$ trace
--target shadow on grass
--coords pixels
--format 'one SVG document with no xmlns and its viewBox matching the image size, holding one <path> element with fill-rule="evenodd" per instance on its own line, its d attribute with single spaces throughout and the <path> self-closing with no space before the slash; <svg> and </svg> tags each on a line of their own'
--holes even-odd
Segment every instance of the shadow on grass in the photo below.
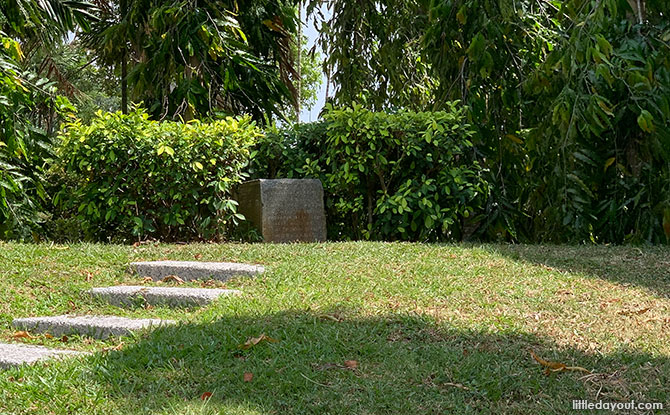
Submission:
<svg viewBox="0 0 670 415">
<path fill-rule="evenodd" d="M 540 246 L 526 245 L 495 245 L 487 248 L 492 252 L 505 256 L 511 259 L 549 267 L 564 271 L 581 273 L 587 276 L 609 280 L 618 283 L 644 287 L 661 297 L 670 298 L 670 248 L 664 247 L 592 246 L 578 246 L 544 245 Z"/>
<path fill-rule="evenodd" d="M 617 401 L 664 401 L 669 396 L 670 360 L 632 351 L 603 356 L 586 354 L 576 349 L 561 349 L 534 336 L 521 333 L 487 333 L 450 328 L 418 315 L 389 315 L 365 318 L 346 312 L 318 313 L 306 311 L 293 311 L 268 315 L 224 317 L 210 323 L 161 328 L 123 349 L 91 358 L 91 381 L 107 391 L 106 396 L 129 413 L 240 413 L 287 414 L 291 413 L 338 414 L 555 413 L 573 413 L 571 399 L 601 399 Z M 586 377 L 580 372 L 544 374 L 542 368 L 528 356 L 531 349 L 544 358 L 590 369 L 596 374 Z M 245 351 L 239 345 L 263 333 L 279 341 L 259 343 Z M 201 400 L 202 393 L 213 393 L 207 403 Z M 244 373 L 253 373 L 253 380 L 244 382 Z M 349 368 L 344 362 L 357 361 L 357 368 Z"/>
</svg>

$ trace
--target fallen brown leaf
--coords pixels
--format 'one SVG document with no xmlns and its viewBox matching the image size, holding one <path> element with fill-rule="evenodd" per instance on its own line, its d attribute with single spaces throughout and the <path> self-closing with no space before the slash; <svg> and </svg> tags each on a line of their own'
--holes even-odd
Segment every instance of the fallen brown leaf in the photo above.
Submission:
<svg viewBox="0 0 670 415">
<path fill-rule="evenodd" d="M 245 372 L 243 376 L 244 383 L 245 382 L 250 382 L 252 381 L 254 376 L 253 373 L 249 372 Z"/>
<path fill-rule="evenodd" d="M 342 320 L 343 319 L 339 316 L 335 314 L 324 314 L 319 316 L 321 319 L 325 319 L 330 320 L 336 322 L 341 322 Z"/>
<path fill-rule="evenodd" d="M 544 360 L 537 356 L 531 349 L 530 353 L 533 359 L 542 365 L 545 369 L 545 374 L 548 375 L 552 372 L 575 371 L 579 371 L 587 373 L 591 373 L 591 371 L 581 367 L 570 367 L 562 363 L 558 362 L 553 362 Z"/>
<path fill-rule="evenodd" d="M 441 385 L 448 386 L 458 388 L 464 390 L 470 390 L 470 388 L 458 383 L 446 382 Z"/>
<path fill-rule="evenodd" d="M 199 254 L 195 254 L 194 257 L 197 261 L 198 260 L 202 259 L 202 254 L 198 253 Z"/>
<path fill-rule="evenodd" d="M 144 277 L 142 280 L 143 283 L 149 283 L 153 282 L 153 278 L 149 277 Z"/>
<path fill-rule="evenodd" d="M 628 316 L 631 315 L 640 315 L 645 313 L 652 309 L 650 308 L 652 307 L 647 307 L 637 310 L 623 310 L 618 312 L 617 314 Z"/>
<path fill-rule="evenodd" d="M 31 339 L 36 338 L 29 333 L 30 332 L 24 331 L 16 331 L 12 336 L 12 338 L 16 339 L 23 338 Z"/>
<path fill-rule="evenodd" d="M 53 339 L 54 337 L 54 336 L 48 333 L 47 333 L 43 336 L 48 339 Z"/>
<path fill-rule="evenodd" d="M 344 365 L 346 368 L 353 369 L 357 369 L 358 367 L 358 362 L 355 360 L 346 360 L 345 362 L 344 360 Z"/>
<path fill-rule="evenodd" d="M 165 282 L 174 282 L 177 284 L 183 284 L 184 282 L 185 281 L 181 278 L 175 275 L 170 275 L 168 276 L 167 276 L 160 281 Z"/>
<path fill-rule="evenodd" d="M 85 281 L 88 282 L 92 280 L 93 276 L 93 274 L 89 271 L 84 271 L 85 277 Z"/>
<path fill-rule="evenodd" d="M 225 284 L 221 281 L 210 279 L 205 281 L 201 281 L 201 286 L 205 288 L 217 287 L 218 288 L 225 288 Z"/>
<path fill-rule="evenodd" d="M 618 298 L 615 298 L 602 302 L 601 301 L 600 308 L 603 309 L 607 307 L 611 304 L 614 303 L 622 301 Z"/>
<path fill-rule="evenodd" d="M 120 351 L 125 346 L 124 342 L 122 342 L 118 344 L 118 345 L 110 347 L 106 347 L 102 349 L 102 352 L 115 351 Z"/>
<path fill-rule="evenodd" d="M 200 399 L 204 401 L 205 401 L 211 398 L 212 397 L 212 393 L 210 392 L 205 392 L 201 395 Z"/>
<path fill-rule="evenodd" d="M 61 342 L 65 343 L 69 341 L 69 339 L 67 335 L 63 335 L 60 339 Z"/>
<path fill-rule="evenodd" d="M 670 323 L 670 318 L 663 318 L 665 319 L 659 318 L 649 318 L 644 321 L 645 323 L 654 322 L 666 323 Z"/>
<path fill-rule="evenodd" d="M 258 344 L 263 341 L 274 343 L 278 342 L 278 340 L 277 340 L 265 335 L 266 334 L 261 334 L 260 336 L 253 338 L 249 338 L 244 344 L 239 346 L 241 349 L 245 350 L 250 348 Z"/>
</svg>

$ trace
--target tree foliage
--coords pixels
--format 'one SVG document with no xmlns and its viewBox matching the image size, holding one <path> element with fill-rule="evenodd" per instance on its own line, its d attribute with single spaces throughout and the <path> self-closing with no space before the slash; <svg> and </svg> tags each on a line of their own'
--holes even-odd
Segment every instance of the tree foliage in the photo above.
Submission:
<svg viewBox="0 0 670 415">
<path fill-rule="evenodd" d="M 295 73 L 290 46 L 297 25 L 295 2 L 274 0 L 261 0 L 243 3 L 241 7 L 234 1 L 188 0 L 128 0 L 127 11 L 121 11 L 118 2 L 110 1 L 102 9 L 100 21 L 86 37 L 87 44 L 96 50 L 106 65 L 117 65 L 127 51 L 129 60 L 128 81 L 133 101 L 142 101 L 155 118 L 181 118 L 188 119 L 212 115 L 220 111 L 233 114 L 248 113 L 260 120 L 278 113 L 282 103 L 292 99 L 295 92 L 290 76 Z"/>
<path fill-rule="evenodd" d="M 316 14 L 322 7 L 328 9 L 331 14 L 329 18 L 318 19 L 320 35 L 319 43 L 325 55 L 324 68 L 330 82 L 335 84 L 334 103 L 348 105 L 355 101 L 375 110 L 399 108 L 424 109 L 433 101 L 434 78 L 428 77 L 428 67 L 421 55 L 421 37 L 427 22 L 427 2 L 423 0 L 394 0 L 382 2 L 371 0 L 352 1 L 342 0 L 327 1 L 311 0 L 309 11 Z"/>
<path fill-rule="evenodd" d="M 43 205 L 47 198 L 42 181 L 43 166 L 50 155 L 50 140 L 40 121 L 40 108 L 53 108 L 58 111 L 72 109 L 68 101 L 57 96 L 55 85 L 26 68 L 24 50 L 18 39 L 27 42 L 53 42 L 77 25 L 85 21 L 91 7 L 88 3 L 54 0 L 35 1 L 31 0 L 8 0 L 0 6 L 0 238 L 30 238 L 37 224 L 42 220 Z"/>
</svg>

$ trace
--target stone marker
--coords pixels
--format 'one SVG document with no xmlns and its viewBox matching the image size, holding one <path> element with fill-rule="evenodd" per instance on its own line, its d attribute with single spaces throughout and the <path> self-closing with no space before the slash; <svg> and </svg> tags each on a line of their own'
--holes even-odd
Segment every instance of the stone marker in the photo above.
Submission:
<svg viewBox="0 0 670 415">
<path fill-rule="evenodd" d="M 242 292 L 237 290 L 198 288 L 166 287 L 120 286 L 115 286 L 113 287 L 94 288 L 89 291 L 92 296 L 102 298 L 114 305 L 121 306 L 135 305 L 139 303 L 145 302 L 152 305 L 187 306 L 200 306 L 208 304 L 222 296 L 238 295 Z"/>
<path fill-rule="evenodd" d="M 128 335 L 134 331 L 152 328 L 163 325 L 176 324 L 171 320 L 147 319 L 135 319 L 113 316 L 78 316 L 63 315 L 59 316 L 22 318 L 16 319 L 12 322 L 12 326 L 18 329 L 31 331 L 41 333 L 49 333 L 57 337 L 65 335 L 79 334 L 101 339 L 105 339 L 112 336 L 117 336 Z"/>
<path fill-rule="evenodd" d="M 323 188 L 319 179 L 259 179 L 243 183 L 236 188 L 235 197 L 239 204 L 238 211 L 255 227 L 259 230 L 265 242 L 321 242 L 326 240 L 326 225 Z"/>
<path fill-rule="evenodd" d="M 135 262 L 130 264 L 131 268 L 140 276 L 145 277 L 150 277 L 154 280 L 159 280 L 171 275 L 175 275 L 187 281 L 212 278 L 217 280 L 224 281 L 236 276 L 252 276 L 264 272 L 264 266 L 236 263 L 213 262 L 178 261 L 153 261 L 149 262 Z"/>
<path fill-rule="evenodd" d="M 52 358 L 85 355 L 85 353 L 69 350 L 54 349 L 41 346 L 17 344 L 0 343 L 0 368 L 7 368 L 24 364 L 31 364 L 41 360 Z"/>
</svg>

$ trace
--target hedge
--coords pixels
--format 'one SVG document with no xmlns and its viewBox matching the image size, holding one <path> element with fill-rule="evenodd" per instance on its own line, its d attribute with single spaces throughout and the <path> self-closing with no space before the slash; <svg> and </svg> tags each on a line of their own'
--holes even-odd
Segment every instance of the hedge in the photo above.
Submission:
<svg viewBox="0 0 670 415">
<path fill-rule="evenodd" d="M 462 239 L 469 231 L 469 224 L 482 209 L 488 190 L 487 184 L 482 178 L 482 169 L 475 160 L 472 142 L 473 130 L 466 120 L 464 110 L 456 101 L 448 105 L 449 110 L 438 112 L 419 112 L 401 111 L 394 113 L 373 112 L 356 104 L 339 110 L 328 106 L 321 122 L 271 132 L 255 146 L 251 172 L 254 177 L 312 177 L 321 179 L 325 187 L 329 234 L 330 239 L 437 240 Z"/>
<path fill-rule="evenodd" d="M 236 202 L 230 198 L 232 187 L 245 177 L 243 171 L 248 162 L 252 145 L 262 134 L 249 117 L 231 118 L 205 123 L 196 121 L 187 123 L 151 121 L 143 110 L 136 109 L 127 115 L 116 113 L 98 113 L 88 126 L 75 119 L 63 126 L 57 151 L 59 159 L 59 180 L 62 188 L 55 194 L 54 201 L 63 215 L 69 212 L 76 217 L 88 238 L 102 240 L 120 240 L 154 238 L 165 240 L 209 239 L 222 236 L 231 223 L 236 223 L 243 217 L 236 213 Z"/>
</svg>

